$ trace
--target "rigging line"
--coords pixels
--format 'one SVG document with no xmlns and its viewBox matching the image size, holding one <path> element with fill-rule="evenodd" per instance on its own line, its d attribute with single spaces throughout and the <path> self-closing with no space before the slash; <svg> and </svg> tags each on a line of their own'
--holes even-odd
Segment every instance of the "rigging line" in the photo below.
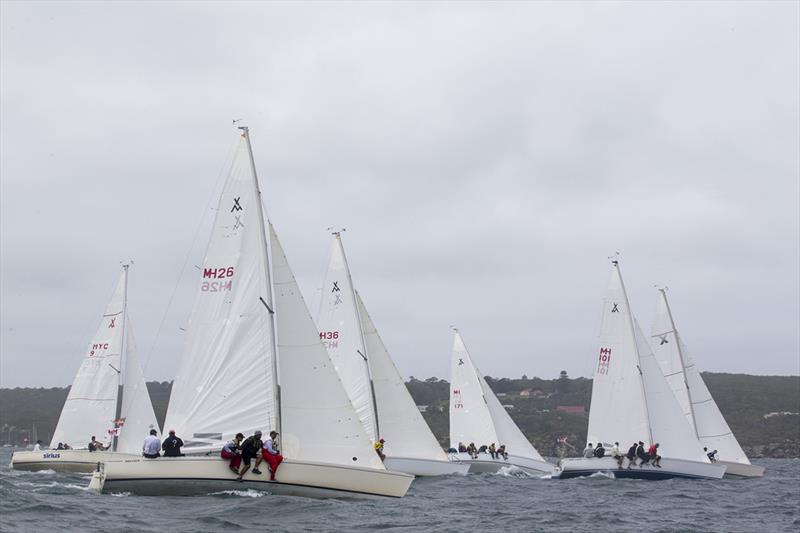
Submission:
<svg viewBox="0 0 800 533">
<path fill-rule="evenodd" d="M 203 213 L 196 228 L 191 242 L 186 254 L 184 261 L 162 317 L 152 344 L 149 350 L 144 364 L 142 368 L 142 373 L 143 377 L 158 343 L 165 323 L 173 302 L 175 296 L 177 292 L 201 230 L 218 193 L 222 179 L 226 177 L 239 142 L 239 135 L 237 134 L 231 144 L 221 167 L 210 194 L 209 199 L 203 209 Z"/>
</svg>

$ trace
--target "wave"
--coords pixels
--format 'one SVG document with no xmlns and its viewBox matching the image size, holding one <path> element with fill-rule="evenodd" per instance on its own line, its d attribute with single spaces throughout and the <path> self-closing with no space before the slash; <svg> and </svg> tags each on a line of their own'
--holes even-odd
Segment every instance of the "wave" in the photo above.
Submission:
<svg viewBox="0 0 800 533">
<path fill-rule="evenodd" d="M 213 496 L 234 496 L 239 497 L 258 498 L 271 494 L 264 491 L 260 491 L 252 489 L 247 489 L 245 490 L 227 490 L 211 493 L 208 495 Z"/>
</svg>

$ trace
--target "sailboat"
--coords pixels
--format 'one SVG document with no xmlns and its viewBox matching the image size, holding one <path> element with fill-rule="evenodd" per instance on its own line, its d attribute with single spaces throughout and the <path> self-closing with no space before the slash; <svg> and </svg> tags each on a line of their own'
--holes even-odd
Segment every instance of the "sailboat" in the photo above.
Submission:
<svg viewBox="0 0 800 533">
<path fill-rule="evenodd" d="M 676 328 L 668 301 L 665 289 L 659 289 L 656 313 L 652 329 L 652 345 L 655 356 L 689 424 L 698 440 L 710 451 L 717 450 L 719 455 L 718 463 L 728 466 L 725 475 L 729 477 L 763 477 L 764 467 L 751 464 L 716 404 L 693 361 L 688 353 Z"/>
<path fill-rule="evenodd" d="M 412 475 L 387 471 L 374 450 L 323 346 L 272 224 L 265 222 L 248 128 L 240 127 L 242 133 L 237 153 L 221 194 L 206 255 L 198 274 L 196 298 L 186 333 L 186 340 L 165 423 L 185 440 L 187 457 L 148 459 L 107 464 L 96 472 L 89 486 L 95 490 L 150 495 L 187 495 L 248 488 L 282 494 L 316 497 L 403 497 L 414 479 Z M 273 481 L 250 470 L 240 482 L 218 455 L 220 448 L 238 432 L 251 435 L 257 430 L 279 432 L 283 460 Z M 201 450 L 213 450 L 214 458 L 195 454 Z"/>
<path fill-rule="evenodd" d="M 617 441 L 623 454 L 633 442 L 658 443 L 662 458 L 660 468 L 651 464 L 620 468 L 613 457 L 568 459 L 561 461 L 561 479 L 591 475 L 599 472 L 610 473 L 615 477 L 625 477 L 651 479 L 684 478 L 718 479 L 723 477 L 726 466 L 711 463 L 688 424 L 638 324 L 632 314 L 620 271 L 619 262 L 615 260 L 612 264 L 612 273 L 605 302 L 596 367 L 594 373 L 587 439 L 591 443 L 602 442 L 607 450 Z"/>
<path fill-rule="evenodd" d="M 385 465 L 387 469 L 422 476 L 430 476 L 467 473 L 469 465 L 450 461 L 436 439 L 416 406 L 374 325 L 360 296 L 354 288 L 340 233 L 334 232 L 329 268 L 325 277 L 318 320 L 319 336 L 323 341 L 369 439 L 374 443 L 382 437 L 385 441 Z"/>
<path fill-rule="evenodd" d="M 142 442 L 151 429 L 159 429 L 139 362 L 127 306 L 128 265 L 126 264 L 96 332 L 87 349 L 62 410 L 48 450 L 13 453 L 11 464 L 13 469 L 34 470 L 47 469 L 70 472 L 92 472 L 98 462 L 120 461 L 141 456 Z M 100 440 L 111 439 L 107 451 L 90 452 L 86 446 L 93 435 Z M 57 450 L 58 443 L 66 443 L 75 449 Z"/>
<path fill-rule="evenodd" d="M 454 334 L 451 365 L 450 405 L 449 409 L 451 449 L 457 449 L 460 443 L 468 444 L 473 443 L 477 446 L 489 445 L 494 442 L 496 446 L 506 445 L 507 457 L 498 456 L 494 458 L 488 453 L 479 453 L 476 459 L 465 452 L 451 454 L 457 459 L 470 465 L 469 473 L 494 473 L 505 467 L 513 466 L 533 475 L 543 475 L 552 474 L 554 466 L 546 462 L 514 422 L 489 386 L 468 352 L 458 329 L 453 329 Z"/>
</svg>

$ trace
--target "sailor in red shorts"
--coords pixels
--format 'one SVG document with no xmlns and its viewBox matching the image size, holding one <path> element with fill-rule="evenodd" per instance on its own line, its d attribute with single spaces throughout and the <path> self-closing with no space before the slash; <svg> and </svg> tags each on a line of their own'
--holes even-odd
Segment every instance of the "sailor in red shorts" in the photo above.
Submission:
<svg viewBox="0 0 800 533">
<path fill-rule="evenodd" d="M 274 480 L 277 469 L 279 465 L 283 460 L 283 456 L 279 452 L 275 440 L 278 435 L 277 431 L 271 431 L 268 438 L 264 441 L 262 448 L 262 458 L 268 463 L 270 470 L 270 479 Z"/>
<path fill-rule="evenodd" d="M 234 439 L 226 443 L 220 453 L 221 458 L 230 460 L 229 469 L 238 475 L 242 459 L 241 454 L 241 443 L 244 438 L 243 433 L 237 433 Z"/>
</svg>

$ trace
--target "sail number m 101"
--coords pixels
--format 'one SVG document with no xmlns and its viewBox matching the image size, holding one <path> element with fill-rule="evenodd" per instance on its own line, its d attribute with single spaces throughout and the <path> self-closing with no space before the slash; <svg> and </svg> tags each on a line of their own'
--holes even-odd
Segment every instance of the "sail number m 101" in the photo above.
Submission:
<svg viewBox="0 0 800 533">
<path fill-rule="evenodd" d="M 227 279 L 227 281 L 204 281 L 206 280 L 223 280 L 227 278 L 231 278 L 234 276 L 235 270 L 233 266 L 228 267 L 210 268 L 204 268 L 203 273 L 203 282 L 201 285 L 201 291 L 206 292 L 215 292 L 228 291 L 232 290 L 232 279 Z"/>
</svg>

